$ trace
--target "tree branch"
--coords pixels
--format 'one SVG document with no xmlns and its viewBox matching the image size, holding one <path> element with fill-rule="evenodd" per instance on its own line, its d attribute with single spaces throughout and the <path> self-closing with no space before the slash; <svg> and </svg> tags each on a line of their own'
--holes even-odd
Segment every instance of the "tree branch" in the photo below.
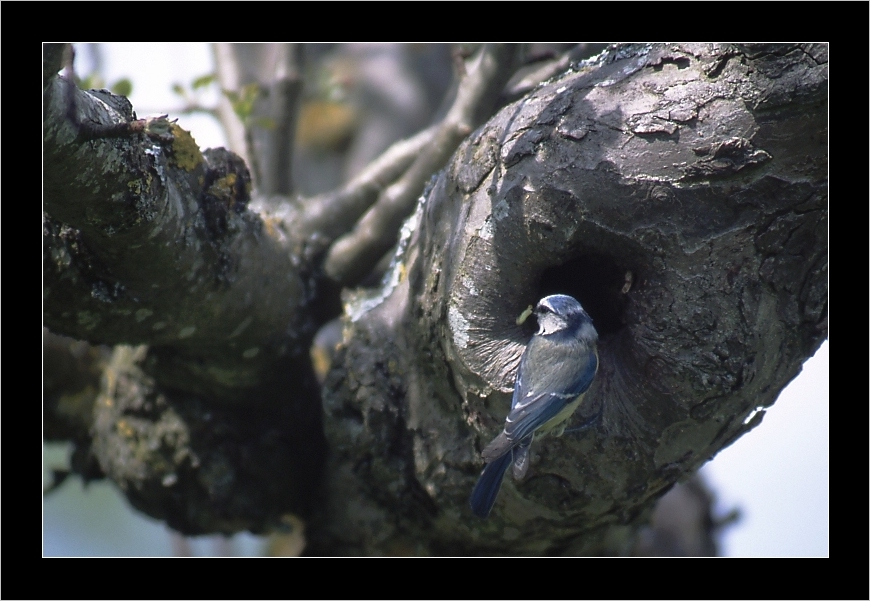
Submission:
<svg viewBox="0 0 870 601">
<path fill-rule="evenodd" d="M 45 205 L 44 238 L 45 321 L 53 329 L 88 340 L 147 342 L 151 348 L 116 346 L 104 372 L 90 423 L 51 421 L 59 430 L 83 434 L 78 472 L 111 477 L 139 509 L 186 533 L 276 529 L 285 513 L 309 510 L 312 490 L 324 493 L 306 527 L 313 553 L 600 553 L 629 548 L 653 501 L 722 448 L 760 423 L 764 410 L 824 337 L 827 314 L 827 56 L 825 46 L 642 45 L 614 47 L 506 107 L 453 152 L 458 137 L 470 131 L 502 90 L 512 48 L 486 48 L 474 57 L 451 109 L 441 123 L 393 147 L 340 192 L 293 205 L 281 216 L 257 215 L 247 209 L 249 176 L 240 158 L 224 150 L 200 152 L 188 134 L 162 118 L 138 132 L 129 103 L 102 91 L 80 92 L 52 75 L 44 92 Z M 489 522 L 473 521 L 466 503 L 481 466 L 480 448 L 502 428 L 520 353 L 529 335 L 515 320 L 526 305 L 553 291 L 579 297 L 601 334 L 601 368 L 582 411 L 602 411 L 598 426 L 581 434 L 535 441 L 528 479 L 506 483 Z M 446 153 L 453 156 L 428 193 L 390 285 L 345 322 L 326 383 L 321 407 L 305 350 L 336 289 L 325 286 L 320 263 L 325 249 L 364 214 L 356 229 L 332 247 L 327 272 L 343 282 L 358 282 L 387 243 L 374 240 L 373 231 L 391 239 Z M 321 487 L 324 426 L 330 441 L 330 464 Z M 48 411 L 59 414 L 68 403 L 48 403 Z"/>
<path fill-rule="evenodd" d="M 64 65 L 65 54 L 71 52 L 71 45 L 63 43 L 47 43 L 43 45 L 43 90 L 46 87 L 53 77 L 55 77 L 60 70 Z"/>
<path fill-rule="evenodd" d="M 410 138 L 395 143 L 339 190 L 314 197 L 305 201 L 305 211 L 299 218 L 299 230 L 310 232 L 318 232 L 326 239 L 332 241 L 337 236 L 351 229 L 358 219 L 376 200 L 385 187 L 405 172 L 422 150 L 432 144 L 439 126 L 431 126 Z"/>
<path fill-rule="evenodd" d="M 218 101 L 217 113 L 227 135 L 231 150 L 244 159 L 245 163 L 251 166 L 251 172 L 256 183 L 257 173 L 253 166 L 252 158 L 253 148 L 249 147 L 245 125 L 233 109 L 232 105 L 224 92 L 226 90 L 240 90 L 244 82 L 240 61 L 236 54 L 233 44 L 212 44 L 212 51 L 218 78 L 218 82 L 221 88 L 221 95 Z"/>
<path fill-rule="evenodd" d="M 223 90 L 240 95 L 255 94 L 256 98 L 244 98 L 250 105 L 243 119 L 239 117 L 238 110 L 241 105 L 238 99 L 235 104 L 223 97 L 218 107 L 222 122 L 227 126 L 232 148 L 244 140 L 246 162 L 251 166 L 257 192 L 265 198 L 275 195 L 289 195 L 293 192 L 292 177 L 292 161 L 296 127 L 302 91 L 303 46 L 299 44 L 215 44 L 213 48 L 218 69 L 218 78 Z"/>
<path fill-rule="evenodd" d="M 266 195 L 276 194 L 288 196 L 293 193 L 292 163 L 298 114 L 301 102 L 304 49 L 303 44 L 280 44 L 276 49 L 275 68 L 269 98 L 271 116 L 274 121 L 274 128 L 269 128 L 266 145 L 262 153 L 266 161 L 266 174 L 261 191 Z"/>
<path fill-rule="evenodd" d="M 246 164 L 252 167 L 251 171 L 255 178 L 257 177 L 256 171 L 253 167 L 252 156 L 253 149 L 249 147 L 249 139 L 246 132 L 246 128 L 242 121 L 236 113 L 224 92 L 226 90 L 241 90 L 243 83 L 242 68 L 236 55 L 234 44 L 224 43 L 214 43 L 212 47 L 221 93 L 218 104 L 217 113 L 226 133 L 230 149 L 242 157 Z"/>
<path fill-rule="evenodd" d="M 428 194 L 392 281 L 374 296 L 381 302 L 347 308 L 353 314 L 324 389 L 325 424 L 331 448 L 327 504 L 310 529 L 313 552 L 377 554 L 412 544 L 413 553 L 602 554 L 631 549 L 655 502 L 719 451 L 759 424 L 766 409 L 822 342 L 827 308 L 827 59 L 824 45 L 729 46 L 671 44 L 619 46 L 542 86 L 500 112 L 461 145 Z M 505 479 L 494 511 L 486 522 L 472 517 L 467 498 L 482 467 L 481 450 L 504 426 L 519 358 L 531 333 L 515 323 L 524 307 L 553 292 L 575 295 L 592 317 L 599 334 L 600 368 L 575 423 L 601 411 L 598 425 L 582 433 L 534 441 L 530 474 L 520 483 Z"/>
<path fill-rule="evenodd" d="M 195 357 L 209 356 L 225 369 L 218 387 L 211 375 L 179 378 L 187 386 L 210 381 L 213 392 L 223 394 L 255 384 L 282 356 L 303 352 L 293 344 L 314 327 L 300 307 L 307 292 L 280 234 L 247 209 L 251 179 L 241 159 L 222 149 L 201 153 L 188 133 L 165 121 L 166 141 L 140 134 L 81 141 L 77 125 L 67 119 L 67 99 L 72 94 L 77 112 L 75 120 L 96 130 L 129 124 L 133 114 L 127 101 L 98 92 L 83 92 L 57 77 L 47 90 L 44 146 L 46 163 L 45 186 L 45 250 L 45 319 L 50 328 L 91 342 L 145 344 L 176 349 Z M 267 282 L 275 294 L 254 303 L 250 293 Z"/>
<path fill-rule="evenodd" d="M 411 211 L 425 184 L 434 172 L 441 168 L 455 148 L 493 107 L 497 97 L 512 72 L 518 47 L 509 46 L 484 46 L 475 57 L 458 89 L 456 99 L 435 134 L 431 144 L 414 162 L 401 178 L 384 191 L 351 232 L 335 242 L 329 252 L 324 265 L 325 272 L 333 279 L 348 286 L 361 280 L 394 243 L 402 221 Z"/>
</svg>

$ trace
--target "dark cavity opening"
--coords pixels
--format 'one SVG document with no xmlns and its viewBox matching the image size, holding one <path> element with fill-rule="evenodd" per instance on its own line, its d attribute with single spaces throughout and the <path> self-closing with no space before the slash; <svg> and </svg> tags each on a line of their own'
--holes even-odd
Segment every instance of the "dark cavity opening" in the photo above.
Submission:
<svg viewBox="0 0 870 601">
<path fill-rule="evenodd" d="M 609 256 L 594 254 L 581 257 L 548 269 L 542 274 L 539 298 L 553 294 L 567 294 L 577 299 L 591 317 L 600 337 L 604 337 L 618 330 L 623 325 L 622 316 L 627 297 L 623 290 L 626 285 L 626 275 L 628 268 L 619 267 Z"/>
</svg>

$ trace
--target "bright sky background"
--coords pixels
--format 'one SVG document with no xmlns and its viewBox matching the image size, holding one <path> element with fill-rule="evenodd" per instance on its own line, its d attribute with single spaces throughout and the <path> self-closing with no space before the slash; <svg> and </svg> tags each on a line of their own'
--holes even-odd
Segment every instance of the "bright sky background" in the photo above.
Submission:
<svg viewBox="0 0 870 601">
<path fill-rule="evenodd" d="M 743 519 L 725 532 L 723 555 L 734 556 L 828 557 L 829 389 L 828 342 L 805 364 L 802 373 L 785 389 L 760 426 L 723 451 L 702 470 L 718 497 L 717 507 L 721 516 L 738 506 Z M 165 526 L 129 509 L 120 494 L 109 483 L 95 483 L 84 491 L 79 478 L 73 478 L 44 502 L 44 554 L 70 556 L 143 556 L 172 554 L 172 538 Z M 152 113 L 167 113 L 192 134 L 202 148 L 225 145 L 224 133 L 209 115 L 177 115 L 183 101 L 170 89 L 176 81 L 188 87 L 192 79 L 213 71 L 211 52 L 207 44 L 167 44 L 105 43 L 103 73 L 107 87 L 124 76 L 134 83 L 130 99 L 139 117 Z M 260 554 L 260 539 L 249 535 L 237 535 L 232 542 L 234 554 Z M 64 465 L 66 448 L 53 444 L 46 450 L 45 463 L 47 468 Z M 216 537 L 201 537 L 192 543 L 196 555 L 208 555 L 218 549 Z M 86 75 L 93 69 L 86 51 L 80 49 L 76 61 L 77 74 Z M 217 96 L 212 90 L 200 99 L 213 107 Z"/>
</svg>

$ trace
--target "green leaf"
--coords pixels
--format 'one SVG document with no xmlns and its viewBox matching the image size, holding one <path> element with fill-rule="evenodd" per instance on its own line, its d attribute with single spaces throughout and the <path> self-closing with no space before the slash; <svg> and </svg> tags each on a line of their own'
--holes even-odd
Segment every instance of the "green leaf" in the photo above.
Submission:
<svg viewBox="0 0 870 601">
<path fill-rule="evenodd" d="M 112 92 L 118 95 L 128 97 L 132 92 L 133 86 L 131 81 L 127 78 L 122 78 L 114 83 L 111 87 Z"/>
<path fill-rule="evenodd" d="M 254 107 L 254 103 L 261 94 L 261 90 L 259 84 L 255 83 L 246 84 L 239 92 L 224 90 L 224 93 L 230 102 L 234 111 L 243 122 L 246 122 L 253 113 Z"/>
<path fill-rule="evenodd" d="M 104 82 L 100 76 L 95 72 L 84 77 L 79 80 L 79 88 L 84 90 L 93 89 L 102 89 L 104 86 Z"/>
<path fill-rule="evenodd" d="M 216 78 L 216 74 L 208 74 L 197 77 L 193 80 L 191 84 L 192 89 L 195 90 L 209 86 L 210 84 L 214 82 Z"/>
</svg>

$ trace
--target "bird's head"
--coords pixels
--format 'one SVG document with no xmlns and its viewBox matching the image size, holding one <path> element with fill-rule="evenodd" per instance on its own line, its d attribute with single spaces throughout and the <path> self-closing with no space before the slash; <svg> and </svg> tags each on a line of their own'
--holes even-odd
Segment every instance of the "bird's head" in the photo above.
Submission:
<svg viewBox="0 0 870 601">
<path fill-rule="evenodd" d="M 589 316 L 578 301 L 571 296 L 563 295 L 551 295 L 541 299 L 534 310 L 539 326 L 538 335 L 548 335 L 563 331 L 573 331 L 577 337 L 592 342 L 597 341 L 597 333 Z"/>
</svg>

